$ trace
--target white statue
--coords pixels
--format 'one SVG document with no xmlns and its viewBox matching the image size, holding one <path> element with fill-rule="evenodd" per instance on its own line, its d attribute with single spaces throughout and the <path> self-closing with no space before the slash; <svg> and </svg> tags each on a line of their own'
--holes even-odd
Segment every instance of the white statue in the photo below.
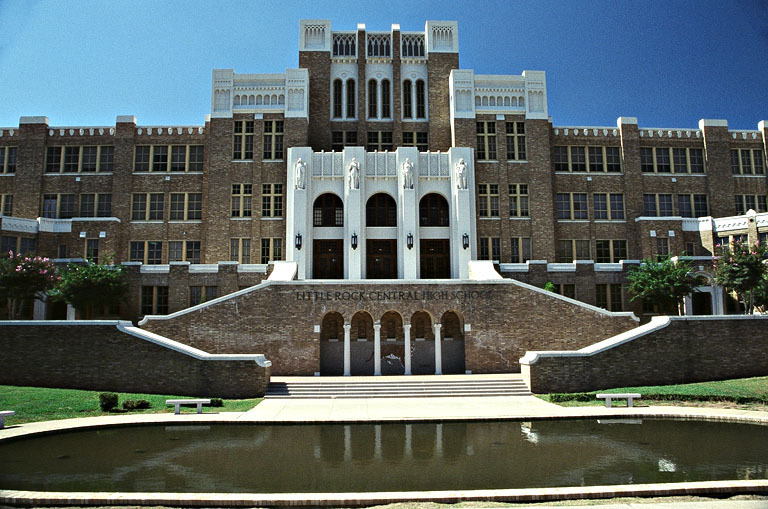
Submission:
<svg viewBox="0 0 768 509">
<path fill-rule="evenodd" d="M 467 166 L 463 158 L 460 158 L 459 162 L 456 165 L 455 171 L 456 173 L 456 181 L 458 189 L 467 189 Z"/>
<path fill-rule="evenodd" d="M 350 164 L 348 169 L 349 175 L 349 189 L 359 189 L 360 183 L 360 165 L 356 158 L 353 158 Z"/>
<path fill-rule="evenodd" d="M 306 179 L 306 163 L 300 158 L 296 161 L 295 170 L 295 185 L 296 189 L 305 189 Z"/>
<path fill-rule="evenodd" d="M 413 183 L 414 165 L 407 157 L 402 166 L 403 180 L 403 189 L 413 189 L 414 185 Z"/>
</svg>

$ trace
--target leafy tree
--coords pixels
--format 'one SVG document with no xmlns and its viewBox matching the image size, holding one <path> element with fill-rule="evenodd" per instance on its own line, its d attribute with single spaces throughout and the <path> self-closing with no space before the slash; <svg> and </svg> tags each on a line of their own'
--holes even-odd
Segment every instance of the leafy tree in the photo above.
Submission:
<svg viewBox="0 0 768 509">
<path fill-rule="evenodd" d="M 716 282 L 730 291 L 735 292 L 738 298 L 743 304 L 747 314 L 752 314 L 755 306 L 762 304 L 765 297 L 765 288 L 768 269 L 764 261 L 768 255 L 768 249 L 759 243 L 751 245 L 747 242 L 736 241 L 729 244 L 719 245 L 716 249 L 717 255 L 714 264 Z"/>
<path fill-rule="evenodd" d="M 61 281 L 57 288 L 49 292 L 55 300 L 63 300 L 79 311 L 82 317 L 88 318 L 91 314 L 94 307 L 112 306 L 118 303 L 127 290 L 128 285 L 121 265 L 111 265 L 106 257 L 101 263 L 91 260 L 83 264 L 68 264 L 61 274 Z"/>
<path fill-rule="evenodd" d="M 14 319 L 18 317 L 24 300 L 34 299 L 38 293 L 47 291 L 55 286 L 60 280 L 53 263 L 50 259 L 38 256 L 32 257 L 9 251 L 8 257 L 0 258 L 0 295 L 7 301 L 8 319 Z"/>
<path fill-rule="evenodd" d="M 643 260 L 640 266 L 631 269 L 626 276 L 629 281 L 628 289 L 633 295 L 632 300 L 639 299 L 659 304 L 662 309 L 668 309 L 675 306 L 679 315 L 682 315 L 684 298 L 695 290 L 701 283 L 701 278 L 694 274 L 689 261 L 679 258 L 675 260 L 667 257 L 659 260 L 651 258 Z"/>
<path fill-rule="evenodd" d="M 558 293 L 558 290 L 556 286 L 551 281 L 547 281 L 544 286 L 543 289 L 550 292 L 557 293 Z"/>
</svg>

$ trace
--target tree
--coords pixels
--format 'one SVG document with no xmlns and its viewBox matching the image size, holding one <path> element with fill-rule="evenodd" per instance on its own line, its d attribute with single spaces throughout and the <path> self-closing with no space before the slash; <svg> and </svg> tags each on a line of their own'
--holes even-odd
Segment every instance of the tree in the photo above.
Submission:
<svg viewBox="0 0 768 509">
<path fill-rule="evenodd" d="M 38 293 L 47 291 L 55 286 L 60 280 L 53 263 L 50 259 L 38 256 L 30 257 L 9 251 L 8 257 L 0 258 L 0 295 L 7 301 L 8 319 L 16 319 L 21 312 L 23 301 L 34 299 Z"/>
<path fill-rule="evenodd" d="M 677 307 L 678 314 L 682 315 L 684 298 L 693 292 L 697 286 L 701 286 L 701 278 L 694 274 L 689 261 L 679 258 L 675 260 L 668 257 L 659 260 L 651 258 L 643 260 L 641 264 L 628 272 L 627 277 L 629 281 L 628 289 L 633 295 L 631 300 L 640 299 L 651 302 L 658 303 L 662 308 Z"/>
<path fill-rule="evenodd" d="M 735 293 L 744 306 L 745 314 L 752 314 L 756 304 L 761 304 L 764 297 L 764 287 L 768 273 L 768 268 L 764 261 L 768 255 L 768 249 L 759 242 L 751 245 L 747 242 L 736 241 L 731 243 L 720 245 L 716 248 L 717 256 L 714 263 L 715 279 L 718 284 Z"/>
<path fill-rule="evenodd" d="M 54 299 L 65 301 L 79 311 L 82 317 L 89 318 L 95 307 L 111 306 L 118 303 L 127 290 L 128 286 L 121 265 L 111 265 L 106 258 L 101 263 L 91 260 L 83 264 L 68 264 L 61 274 L 61 281 L 57 288 L 49 292 Z"/>
</svg>

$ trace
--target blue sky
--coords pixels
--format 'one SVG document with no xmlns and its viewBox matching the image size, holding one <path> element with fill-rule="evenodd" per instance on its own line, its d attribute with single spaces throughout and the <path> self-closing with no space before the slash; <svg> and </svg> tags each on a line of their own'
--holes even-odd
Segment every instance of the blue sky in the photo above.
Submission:
<svg viewBox="0 0 768 509">
<path fill-rule="evenodd" d="M 52 126 L 113 125 L 117 114 L 135 114 L 140 125 L 201 125 L 210 109 L 211 69 L 233 68 L 240 73 L 280 72 L 298 66 L 298 19 L 330 19 L 334 30 L 352 30 L 361 22 L 370 30 L 388 30 L 392 23 L 399 23 L 402 30 L 423 30 L 425 19 L 459 21 L 460 66 L 482 74 L 519 74 L 524 69 L 547 71 L 549 111 L 555 125 L 613 126 L 618 116 L 636 116 L 643 127 L 695 128 L 700 118 L 724 118 L 732 129 L 756 129 L 759 120 L 768 120 L 768 3 L 764 0 L 708 1 L 484 1 L 311 1 L 247 2 L 147 1 L 115 2 L 0 0 L 0 126 L 17 126 L 20 115 L 48 115 Z"/>
</svg>

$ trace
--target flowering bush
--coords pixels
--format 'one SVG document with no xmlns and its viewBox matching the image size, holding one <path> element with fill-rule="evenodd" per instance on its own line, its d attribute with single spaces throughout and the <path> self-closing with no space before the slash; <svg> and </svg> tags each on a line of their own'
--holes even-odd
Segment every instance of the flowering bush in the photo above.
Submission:
<svg viewBox="0 0 768 509">
<path fill-rule="evenodd" d="M 735 293 L 744 306 L 746 313 L 751 314 L 756 303 L 755 299 L 764 293 L 768 274 L 768 266 L 764 263 L 768 253 L 768 249 L 759 243 L 751 244 L 747 242 L 736 241 L 731 243 L 716 246 L 716 255 L 714 261 L 715 279 L 718 284 Z"/>
<path fill-rule="evenodd" d="M 61 279 L 57 272 L 53 263 L 50 259 L 38 256 L 32 257 L 9 251 L 8 257 L 0 258 L 0 295 L 8 302 L 8 319 L 15 319 L 21 310 L 21 303 L 26 299 L 32 299 L 40 292 L 44 292 L 54 287 Z"/>
</svg>

